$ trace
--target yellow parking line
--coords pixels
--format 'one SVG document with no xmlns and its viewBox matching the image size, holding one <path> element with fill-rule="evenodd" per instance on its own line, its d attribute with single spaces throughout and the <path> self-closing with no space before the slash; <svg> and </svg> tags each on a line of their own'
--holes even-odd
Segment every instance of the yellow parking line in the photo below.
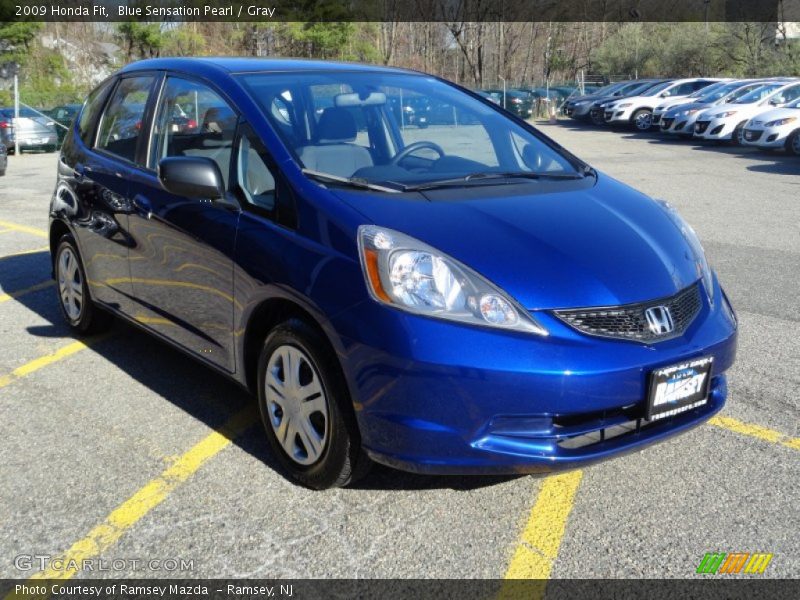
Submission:
<svg viewBox="0 0 800 600">
<path fill-rule="evenodd" d="M 18 298 L 27 294 L 49 288 L 56 283 L 52 280 L 41 282 L 32 286 L 7 293 L 0 293 L 0 303 L 1 303 Z"/>
<path fill-rule="evenodd" d="M 45 246 L 33 249 L 21 251 L 5 255 L 0 256 L 0 260 L 26 255 L 33 254 L 41 252 L 50 250 L 50 246 Z"/>
<path fill-rule="evenodd" d="M 15 369 L 11 372 L 5 375 L 0 375 L 0 388 L 6 387 L 12 383 L 49 365 L 64 359 L 85 349 L 96 342 L 106 338 L 107 334 L 82 341 L 76 341 L 60 348 L 53 353 L 42 356 L 27 363 Z"/>
<path fill-rule="evenodd" d="M 527 598 L 543 597 L 546 581 L 549 577 L 565 531 L 567 520 L 574 504 L 575 496 L 583 475 L 582 471 L 577 470 L 548 477 L 544 480 L 505 575 L 505 581 L 499 594 L 499 598 L 510 598 L 518 596 L 517 592 L 524 591 Z M 541 587 L 526 585 L 523 591 L 514 585 L 514 580 L 535 579 L 541 580 Z"/>
<path fill-rule="evenodd" d="M 33 235 L 40 237 L 47 238 L 49 237 L 46 231 L 38 228 L 18 224 L 0 220 L 0 227 L 19 232 L 27 233 Z"/>
<path fill-rule="evenodd" d="M 111 512 L 102 523 L 93 528 L 86 536 L 72 545 L 62 556 L 64 569 L 58 570 L 51 568 L 33 575 L 30 579 L 69 579 L 77 574 L 83 561 L 100 555 L 121 538 L 138 521 L 167 498 L 169 494 L 186 481 L 208 461 L 224 449 L 236 438 L 256 422 L 256 411 L 252 404 L 233 415 L 222 427 L 214 431 L 177 459 L 175 463 L 136 492 L 128 499 Z"/>
<path fill-rule="evenodd" d="M 743 422 L 731 417 L 716 416 L 709 420 L 709 424 L 741 434 L 756 438 L 771 443 L 780 444 L 795 450 L 800 450 L 800 438 L 794 438 L 778 431 L 774 430 L 758 425 Z"/>
</svg>

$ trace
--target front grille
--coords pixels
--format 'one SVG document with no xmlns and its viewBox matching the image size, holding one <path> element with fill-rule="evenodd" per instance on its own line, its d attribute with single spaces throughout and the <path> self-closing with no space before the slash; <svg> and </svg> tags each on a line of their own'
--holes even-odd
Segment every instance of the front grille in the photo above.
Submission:
<svg viewBox="0 0 800 600">
<path fill-rule="evenodd" d="M 745 130 L 744 136 L 747 141 L 755 141 L 759 140 L 763 132 L 762 130 Z"/>
<path fill-rule="evenodd" d="M 664 130 L 668 130 L 674 121 L 674 118 L 663 118 L 661 121 L 661 128 Z"/>
<path fill-rule="evenodd" d="M 705 132 L 708 127 L 710 123 L 710 121 L 697 121 L 695 124 L 695 132 L 701 134 Z"/>
<path fill-rule="evenodd" d="M 686 123 L 687 122 L 683 121 L 674 126 L 675 131 L 679 131 L 683 129 Z"/>
<path fill-rule="evenodd" d="M 563 310 L 553 311 L 557 317 L 578 331 L 595 336 L 640 341 L 661 341 L 681 335 L 695 319 L 701 308 L 702 304 L 699 285 L 695 284 L 669 298 L 621 306 Z M 645 313 L 646 309 L 662 305 L 667 308 L 672 318 L 674 328 L 671 332 L 664 334 L 651 332 Z"/>
</svg>

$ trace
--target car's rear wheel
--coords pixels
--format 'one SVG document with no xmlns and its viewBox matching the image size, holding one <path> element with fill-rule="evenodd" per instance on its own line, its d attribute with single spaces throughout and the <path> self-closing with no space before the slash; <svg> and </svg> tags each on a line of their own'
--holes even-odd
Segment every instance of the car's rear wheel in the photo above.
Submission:
<svg viewBox="0 0 800 600">
<path fill-rule="evenodd" d="M 365 474 L 369 466 L 369 459 L 362 451 L 353 408 L 338 362 L 320 333 L 303 320 L 295 318 L 278 325 L 265 340 L 259 359 L 258 380 L 258 395 L 260 412 L 270 445 L 282 466 L 297 482 L 314 489 L 322 489 L 345 486 Z"/>
<path fill-rule="evenodd" d="M 602 112 L 598 113 L 591 111 L 589 117 L 592 124 L 596 126 L 600 126 L 605 124 L 605 120 Z"/>
<path fill-rule="evenodd" d="M 795 156 L 800 156 L 800 128 L 788 136 L 786 143 L 786 152 Z"/>
<path fill-rule="evenodd" d="M 111 315 L 96 306 L 91 299 L 85 272 L 74 240 L 71 235 L 65 234 L 59 241 L 55 257 L 54 269 L 61 313 L 67 323 L 76 333 L 83 334 L 97 333 L 106 329 L 110 326 L 112 319 Z"/>
<path fill-rule="evenodd" d="M 632 116 L 631 120 L 635 129 L 641 132 L 646 132 L 650 130 L 652 123 L 652 112 L 648 109 L 639 109 Z"/>
</svg>

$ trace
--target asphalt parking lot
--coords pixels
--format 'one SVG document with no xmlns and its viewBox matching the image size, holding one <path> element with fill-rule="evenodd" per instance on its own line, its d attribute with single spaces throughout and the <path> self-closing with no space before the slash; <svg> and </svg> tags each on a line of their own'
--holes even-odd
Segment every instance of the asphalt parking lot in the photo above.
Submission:
<svg viewBox="0 0 800 600">
<path fill-rule="evenodd" d="M 565 122 L 540 128 L 603 172 L 675 205 L 696 229 L 737 310 L 740 324 L 739 356 L 729 378 L 730 397 L 721 417 L 680 437 L 638 453 L 557 477 L 477 478 L 416 476 L 379 468 L 355 487 L 319 493 L 294 486 L 277 471 L 247 396 L 239 388 L 137 330 L 118 323 L 109 336 L 75 342 L 58 314 L 46 247 L 47 210 L 56 170 L 55 154 L 12 156 L 7 176 L 0 180 L 0 413 L 5 424 L 0 463 L 0 578 L 22 578 L 36 573 L 17 557 L 43 555 L 127 561 L 122 570 L 69 572 L 67 576 L 395 578 L 606 577 L 691 577 L 706 552 L 765 552 L 775 554 L 763 577 L 800 576 L 800 507 L 800 210 L 800 161 L 780 154 L 662 141 L 653 136 L 583 127 Z M 191 569 L 172 571 L 168 559 L 191 561 Z M 130 560 L 162 560 L 160 569 L 131 564 Z"/>
</svg>

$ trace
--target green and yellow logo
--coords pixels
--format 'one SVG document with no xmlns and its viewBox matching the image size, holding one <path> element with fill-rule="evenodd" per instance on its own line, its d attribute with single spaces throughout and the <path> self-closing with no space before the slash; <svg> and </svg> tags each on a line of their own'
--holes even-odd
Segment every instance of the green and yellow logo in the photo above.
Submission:
<svg viewBox="0 0 800 600">
<path fill-rule="evenodd" d="M 773 557 L 772 553 L 706 553 L 695 571 L 699 574 L 737 574 L 741 573 L 750 574 L 763 574 Z"/>
</svg>

